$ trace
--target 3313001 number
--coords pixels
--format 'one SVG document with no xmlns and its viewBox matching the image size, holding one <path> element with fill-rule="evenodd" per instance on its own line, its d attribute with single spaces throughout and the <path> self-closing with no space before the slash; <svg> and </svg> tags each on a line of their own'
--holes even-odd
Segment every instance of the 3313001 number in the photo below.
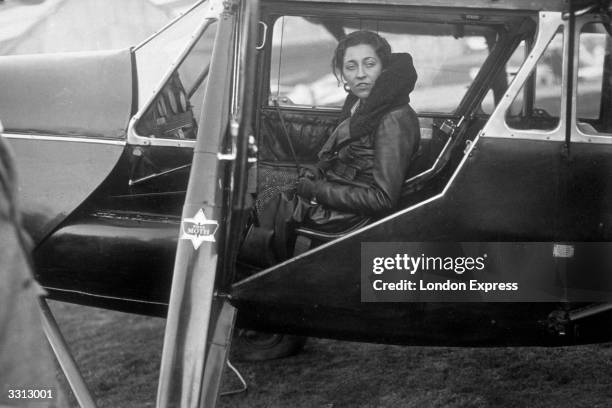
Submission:
<svg viewBox="0 0 612 408">
<path fill-rule="evenodd" d="M 54 399 L 54 393 L 52 389 L 8 389 L 7 394 L 8 399 Z"/>
</svg>

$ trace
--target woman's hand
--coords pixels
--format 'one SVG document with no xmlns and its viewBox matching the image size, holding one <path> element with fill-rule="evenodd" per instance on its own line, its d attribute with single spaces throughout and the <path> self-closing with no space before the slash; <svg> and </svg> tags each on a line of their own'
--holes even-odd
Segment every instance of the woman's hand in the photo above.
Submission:
<svg viewBox="0 0 612 408">
<path fill-rule="evenodd" d="M 297 194 L 309 200 L 314 199 L 316 195 L 316 191 L 317 183 L 311 179 L 306 177 L 302 177 L 298 179 L 296 186 L 296 190 Z"/>
<path fill-rule="evenodd" d="M 324 170 L 317 165 L 314 165 L 310 166 L 302 166 L 300 169 L 299 174 L 299 178 L 306 178 L 312 180 L 316 180 L 323 179 L 324 177 Z"/>
</svg>

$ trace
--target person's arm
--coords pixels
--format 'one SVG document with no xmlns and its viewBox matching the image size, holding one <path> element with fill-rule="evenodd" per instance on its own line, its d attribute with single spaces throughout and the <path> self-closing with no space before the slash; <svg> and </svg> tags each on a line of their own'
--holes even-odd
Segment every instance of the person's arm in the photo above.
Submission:
<svg viewBox="0 0 612 408">
<path fill-rule="evenodd" d="M 339 210 L 369 215 L 373 215 L 386 212 L 394 208 L 400 196 L 402 185 L 413 154 L 417 150 L 420 139 L 418 120 L 413 111 L 397 110 L 389 113 L 381 121 L 375 135 L 375 159 L 373 171 L 373 183 L 369 186 L 361 187 L 341 184 L 324 180 L 320 180 L 314 183 L 313 195 L 317 202 Z"/>
<path fill-rule="evenodd" d="M 337 144 L 342 142 L 350 137 L 349 132 L 348 121 L 344 119 L 336 128 L 324 144 L 318 154 L 319 161 L 315 164 L 311 165 L 302 165 L 302 169 L 299 175 L 300 178 L 306 178 L 312 180 L 320 180 L 325 178 L 325 173 L 328 169 L 330 164 L 328 157 L 334 149 Z"/>
<path fill-rule="evenodd" d="M 2 137 L 0 124 L 0 288 L 0 386 L 0 407 L 27 406 L 54 407 L 66 406 L 62 391 L 58 387 L 53 360 L 42 327 L 38 299 L 44 292 L 34 279 L 28 259 L 31 248 L 27 247 L 26 235 L 21 229 L 21 223 L 16 203 L 17 187 L 15 177 L 15 164 L 6 142 Z M 23 390 L 34 387 L 44 391 L 46 398 L 30 404 L 27 400 L 13 398 Z"/>
</svg>

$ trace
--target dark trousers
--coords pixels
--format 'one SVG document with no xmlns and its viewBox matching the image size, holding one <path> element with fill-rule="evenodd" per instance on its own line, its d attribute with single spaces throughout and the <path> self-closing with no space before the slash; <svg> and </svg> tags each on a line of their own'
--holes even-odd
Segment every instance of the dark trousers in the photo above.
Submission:
<svg viewBox="0 0 612 408">
<path fill-rule="evenodd" d="M 273 237 L 272 242 L 277 261 L 282 261 L 291 257 L 296 237 L 295 230 L 299 227 L 304 227 L 318 231 L 331 233 L 343 231 L 361 221 L 366 216 L 339 211 L 317 203 L 313 203 L 298 195 L 293 190 L 281 194 L 267 203 L 257 216 L 260 229 L 273 230 Z"/>
</svg>

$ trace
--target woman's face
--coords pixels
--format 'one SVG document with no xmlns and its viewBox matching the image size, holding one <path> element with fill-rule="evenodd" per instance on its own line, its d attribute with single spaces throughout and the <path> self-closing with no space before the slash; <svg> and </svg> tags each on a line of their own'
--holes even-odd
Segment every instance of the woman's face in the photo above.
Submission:
<svg viewBox="0 0 612 408">
<path fill-rule="evenodd" d="M 346 48 L 343 61 L 342 72 L 343 76 L 352 92 L 361 99 L 366 99 L 369 95 L 375 82 L 382 72 L 382 62 L 371 45 L 367 44 L 360 44 Z"/>
</svg>

